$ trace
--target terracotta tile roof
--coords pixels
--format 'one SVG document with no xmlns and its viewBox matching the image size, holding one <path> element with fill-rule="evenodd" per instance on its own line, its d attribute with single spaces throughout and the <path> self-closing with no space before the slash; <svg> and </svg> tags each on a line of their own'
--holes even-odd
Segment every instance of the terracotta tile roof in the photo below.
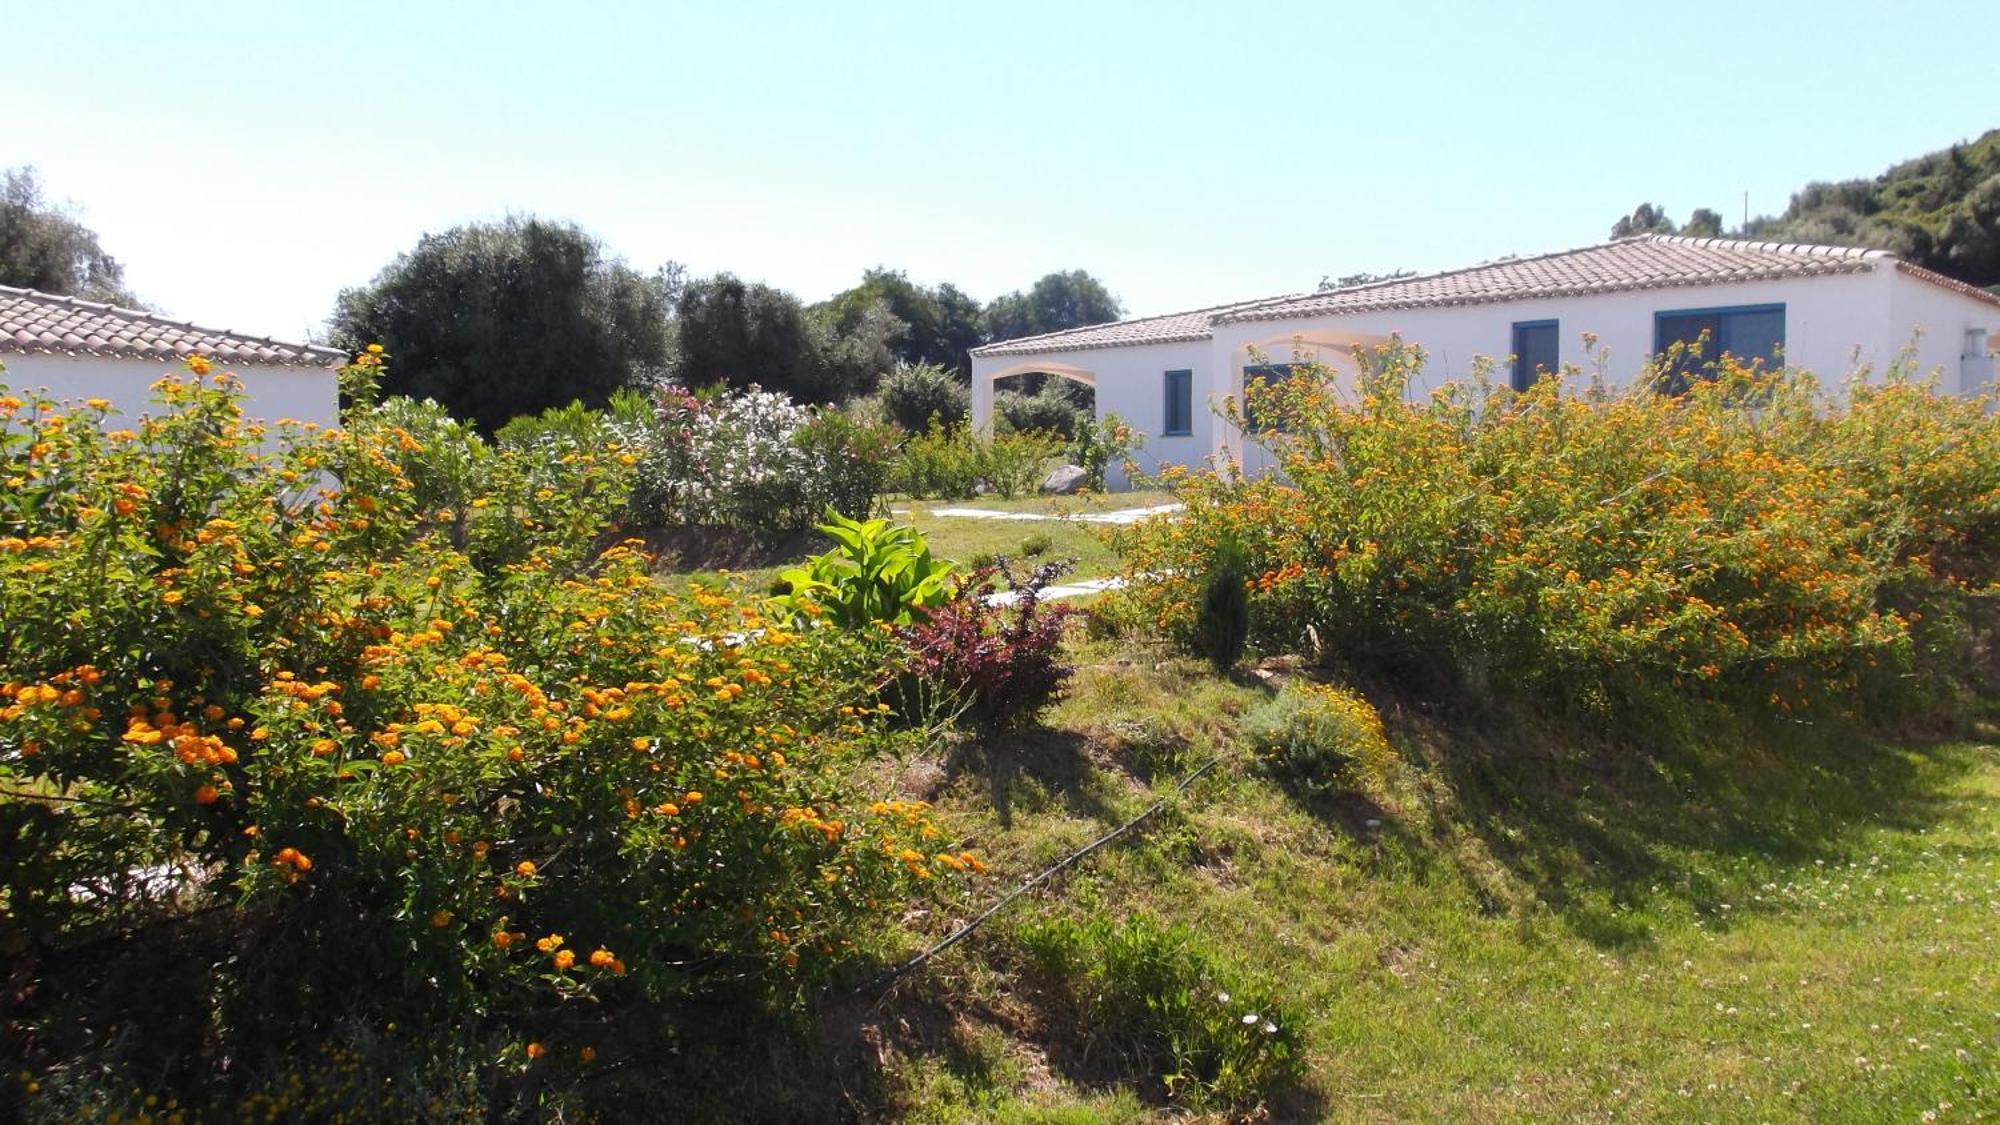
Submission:
<svg viewBox="0 0 2000 1125">
<path fill-rule="evenodd" d="M 321 346 L 289 343 L 231 332 L 198 327 L 145 312 L 27 289 L 0 286 L 0 352 L 121 357 L 173 362 L 194 353 L 223 364 L 331 367 L 345 360 L 345 352 Z"/>
<path fill-rule="evenodd" d="M 1725 239 L 1646 235 L 1532 257 L 1500 261 L 1427 275 L 1381 281 L 1315 293 L 1271 298 L 1095 326 L 994 344 L 972 351 L 979 356 L 1012 355 L 1208 339 L 1217 324 L 1265 320 L 1298 319 L 1420 307 L 1471 305 L 1540 298 L 1866 272 L 1887 261 L 1909 275 L 2000 305 L 2000 297 L 1895 259 L 1889 252 L 1862 248 L 1769 243 Z"/>
<path fill-rule="evenodd" d="M 1286 319 L 1418 307 L 1467 305 L 1538 298 L 1864 272 L 1889 253 L 1861 248 L 1767 243 L 1711 238 L 1645 235 L 1568 251 L 1490 263 L 1428 275 L 1373 283 L 1308 295 L 1291 301 L 1271 302 L 1218 318 L 1216 322 Z"/>
<path fill-rule="evenodd" d="M 1898 260 L 1896 264 L 1898 271 L 1923 281 L 1940 286 L 1996 306 L 2000 306 L 2000 294 L 1939 274 L 1934 271 Z"/>
<path fill-rule="evenodd" d="M 1293 295 L 1215 306 L 1208 308 L 1070 329 L 1046 334 L 997 342 L 972 349 L 971 354 L 979 356 L 998 356 L 1042 353 L 1207 339 L 1212 335 L 1211 327 L 1224 314 L 1270 301 L 1295 300 Z"/>
</svg>

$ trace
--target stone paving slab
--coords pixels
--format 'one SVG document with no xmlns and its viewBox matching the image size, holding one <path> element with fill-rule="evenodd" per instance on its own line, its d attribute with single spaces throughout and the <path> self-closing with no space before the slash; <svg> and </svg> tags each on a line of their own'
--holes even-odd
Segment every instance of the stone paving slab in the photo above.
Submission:
<svg viewBox="0 0 2000 1125">
<path fill-rule="evenodd" d="M 1017 521 L 1056 521 L 1071 519 L 1081 522 L 1126 525 L 1154 516 L 1179 511 L 1183 506 L 1177 502 L 1155 506 L 1098 512 L 1085 512 L 1068 515 L 1028 512 L 1014 512 L 965 507 L 924 508 L 924 514 L 937 517 Z M 892 509 L 892 515 L 906 516 L 911 514 L 911 508 Z"/>
<path fill-rule="evenodd" d="M 1115 577 L 1111 578 L 1086 580 L 1050 586 L 1041 591 L 1040 601 L 1049 601 L 1077 597 L 1123 587 L 1127 584 L 1126 579 Z M 1015 604 L 1019 596 L 1017 591 L 1006 590 L 993 593 L 987 599 L 988 604 L 1003 606 Z"/>
</svg>

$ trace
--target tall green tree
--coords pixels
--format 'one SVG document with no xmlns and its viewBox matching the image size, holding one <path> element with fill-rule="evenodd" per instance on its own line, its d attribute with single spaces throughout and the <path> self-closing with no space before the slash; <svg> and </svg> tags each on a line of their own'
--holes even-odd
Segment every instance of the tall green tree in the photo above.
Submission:
<svg viewBox="0 0 2000 1125">
<path fill-rule="evenodd" d="M 824 311 L 843 335 L 861 330 L 863 317 L 878 308 L 899 322 L 890 344 L 895 361 L 907 364 L 935 364 L 969 375 L 969 350 L 984 341 L 981 320 L 982 311 L 977 302 L 948 282 L 931 288 L 911 281 L 905 273 L 880 267 L 866 271 L 860 284 L 829 299 L 815 308 Z"/>
<path fill-rule="evenodd" d="M 1103 284 L 1082 269 L 1047 274 L 1025 292 L 1017 291 L 994 299 L 984 311 L 988 340 L 1001 341 L 1114 321 L 1123 315 L 1122 306 Z"/>
<path fill-rule="evenodd" d="M 68 209 L 47 199 L 37 172 L 31 167 L 20 167 L 0 174 L 0 284 L 129 306 L 139 306 L 139 301 L 124 284 L 122 265 L 101 247 L 97 236 Z"/>
<path fill-rule="evenodd" d="M 1632 213 L 1617 220 L 1611 230 L 1611 238 L 1618 239 L 1649 234 L 1676 234 L 1676 226 L 1667 215 L 1664 208 L 1649 202 L 1643 202 Z"/>
<path fill-rule="evenodd" d="M 681 292 L 675 326 L 679 352 L 674 376 L 689 386 L 759 387 L 811 403 L 836 402 L 867 391 L 894 362 L 890 342 L 902 328 L 880 300 L 855 305 L 842 315 L 824 307 L 806 308 L 789 292 L 724 273 L 686 283 Z"/>
<path fill-rule="evenodd" d="M 368 285 L 342 292 L 329 323 L 335 342 L 352 350 L 379 341 L 392 356 L 387 392 L 431 398 L 490 432 L 515 417 L 578 401 L 601 407 L 618 388 L 647 383 L 664 375 L 669 355 L 666 299 L 669 271 L 648 276 L 629 267 L 576 225 L 511 216 L 502 222 L 471 224 L 424 236 L 413 250 L 399 256 Z"/>
<path fill-rule="evenodd" d="M 724 272 L 710 278 L 687 281 L 679 297 L 675 326 L 679 345 L 674 377 L 690 386 L 723 385 L 739 389 L 754 386 L 796 394 L 817 380 L 814 342 L 804 309 L 793 295 L 765 284 L 748 282 Z"/>
<path fill-rule="evenodd" d="M 1691 215 L 1687 223 L 1680 228 L 1679 234 L 1691 237 L 1718 237 L 1723 234 L 1724 226 L 1722 217 L 1718 212 L 1707 208 L 1697 208 Z"/>
</svg>

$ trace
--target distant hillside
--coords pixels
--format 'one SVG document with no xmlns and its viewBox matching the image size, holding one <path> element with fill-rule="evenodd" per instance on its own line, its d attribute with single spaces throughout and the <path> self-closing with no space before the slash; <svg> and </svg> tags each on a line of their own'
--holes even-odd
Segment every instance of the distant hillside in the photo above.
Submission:
<svg viewBox="0 0 2000 1125">
<path fill-rule="evenodd" d="M 2000 288 L 2000 128 L 1978 138 L 1895 165 L 1877 177 L 1812 183 L 1795 193 L 1782 215 L 1757 217 L 1729 235 L 1762 240 L 1864 246 L 1889 250 L 1909 261 L 1976 285 Z M 1687 224 L 1675 226 L 1655 204 L 1645 204 L 1618 222 L 1613 235 L 1654 233 L 1719 234 L 1719 214 L 1706 208 L 1696 211 Z"/>
</svg>

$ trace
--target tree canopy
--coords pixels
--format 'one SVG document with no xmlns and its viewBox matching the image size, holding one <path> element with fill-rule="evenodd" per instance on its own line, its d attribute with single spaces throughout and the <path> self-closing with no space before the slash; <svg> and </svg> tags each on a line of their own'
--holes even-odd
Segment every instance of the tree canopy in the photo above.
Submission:
<svg viewBox="0 0 2000 1125">
<path fill-rule="evenodd" d="M 368 285 L 342 292 L 330 322 L 334 341 L 350 349 L 381 342 L 393 358 L 386 391 L 433 399 L 490 432 L 515 417 L 579 401 L 601 407 L 618 388 L 658 378 L 666 370 L 669 343 L 665 315 L 669 272 L 646 276 L 606 253 L 597 241 L 573 224 L 512 216 L 499 223 L 470 224 L 423 237 L 412 251 L 399 256 Z"/>
<path fill-rule="evenodd" d="M 828 317 L 835 332 L 845 335 L 860 331 L 865 317 L 872 312 L 895 318 L 888 344 L 895 361 L 909 365 L 934 364 L 967 375 L 970 369 L 968 351 L 983 342 L 982 309 L 978 302 L 949 282 L 929 287 L 910 281 L 905 273 L 880 267 L 864 272 L 862 282 L 815 307 Z"/>
<path fill-rule="evenodd" d="M 1644 201 L 1632 213 L 1616 220 L 1609 235 L 1615 239 L 1650 234 L 1675 234 L 1678 230 L 1677 226 L 1668 216 L 1664 208 L 1656 204 Z"/>
<path fill-rule="evenodd" d="M 787 291 L 725 273 L 688 283 L 680 294 L 674 326 L 679 354 L 673 375 L 688 386 L 758 387 L 783 392 L 800 401 L 815 403 L 837 402 L 873 391 L 883 375 L 898 362 L 896 342 L 904 338 L 906 326 L 880 298 L 839 305 L 830 302 L 808 307 Z"/>
<path fill-rule="evenodd" d="M 1081 269 L 1047 274 L 1025 292 L 1017 291 L 995 298 L 985 309 L 984 321 L 989 341 L 1002 341 L 1114 321 L 1123 315 L 1122 306 L 1102 283 Z"/>
<path fill-rule="evenodd" d="M 97 234 L 82 224 L 70 210 L 47 199 L 35 168 L 25 167 L 7 170 L 0 178 L 0 284 L 128 306 L 139 306 L 139 301 L 124 285 L 122 265 L 100 246 Z"/>
</svg>

